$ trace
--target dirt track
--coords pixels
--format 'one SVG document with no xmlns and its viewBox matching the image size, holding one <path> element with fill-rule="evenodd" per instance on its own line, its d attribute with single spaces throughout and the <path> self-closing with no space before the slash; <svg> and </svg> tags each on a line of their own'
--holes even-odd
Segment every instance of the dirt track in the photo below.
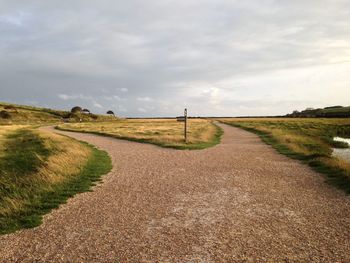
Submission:
<svg viewBox="0 0 350 263">
<path fill-rule="evenodd" d="M 337 189 L 324 183 L 322 176 L 312 171 L 308 167 L 277 153 L 270 147 L 262 143 L 258 137 L 245 131 L 223 125 L 225 133 L 221 144 L 210 149 L 198 151 L 180 151 L 93 135 L 61 132 L 88 142 L 108 151 L 113 160 L 114 170 L 105 176 L 102 184 L 94 188 L 93 192 L 79 194 L 45 217 L 44 223 L 39 227 L 0 237 L 0 262 L 247 262 L 350 262 L 350 198 Z"/>
</svg>

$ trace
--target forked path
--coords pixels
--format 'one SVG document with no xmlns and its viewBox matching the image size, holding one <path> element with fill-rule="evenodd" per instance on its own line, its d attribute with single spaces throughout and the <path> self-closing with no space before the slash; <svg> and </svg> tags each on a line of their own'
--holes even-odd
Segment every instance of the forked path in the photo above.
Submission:
<svg viewBox="0 0 350 263">
<path fill-rule="evenodd" d="M 114 168 L 93 191 L 77 195 L 45 217 L 43 224 L 39 227 L 0 237 L 0 258 L 2 262 L 244 262 L 350 262 L 350 198 L 337 189 L 326 184 L 322 176 L 312 171 L 308 167 L 281 155 L 265 144 L 255 135 L 239 129 L 222 125 L 225 132 L 221 145 L 208 149 L 197 151 L 180 151 L 93 135 L 61 132 L 78 139 L 86 141 L 108 151 L 113 160 Z"/>
</svg>

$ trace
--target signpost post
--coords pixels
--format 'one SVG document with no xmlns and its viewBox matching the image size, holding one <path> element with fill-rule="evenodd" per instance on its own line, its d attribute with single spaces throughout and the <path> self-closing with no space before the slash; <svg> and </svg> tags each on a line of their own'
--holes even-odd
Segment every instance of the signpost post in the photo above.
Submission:
<svg viewBox="0 0 350 263">
<path fill-rule="evenodd" d="M 185 108 L 184 112 L 184 116 L 182 116 L 176 117 L 177 121 L 182 122 L 184 122 L 184 140 L 186 144 L 187 142 L 187 108 Z"/>
<path fill-rule="evenodd" d="M 185 117 L 184 126 L 184 135 L 185 143 L 187 143 L 187 108 L 185 108 L 184 113 L 184 119 Z"/>
</svg>

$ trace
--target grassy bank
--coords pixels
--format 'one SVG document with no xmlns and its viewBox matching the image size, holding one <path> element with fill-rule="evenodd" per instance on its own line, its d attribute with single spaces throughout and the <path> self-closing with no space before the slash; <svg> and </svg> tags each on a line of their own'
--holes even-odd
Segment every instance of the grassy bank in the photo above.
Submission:
<svg viewBox="0 0 350 263">
<path fill-rule="evenodd" d="M 183 134 L 184 124 L 171 119 L 145 119 L 141 120 L 121 120 L 117 122 L 90 123 L 63 124 L 58 126 L 58 129 L 70 131 L 74 131 L 90 133 L 114 137 L 120 139 L 124 139 L 138 142 L 149 143 L 164 147 L 179 149 L 204 149 L 215 145 L 219 143 L 222 134 L 222 130 L 211 122 L 207 120 L 199 119 L 190 119 L 188 122 L 188 140 L 185 144 Z"/>
<path fill-rule="evenodd" d="M 277 151 L 290 157 L 301 160 L 311 166 L 314 170 L 327 175 L 327 181 L 350 193 L 350 164 L 344 160 L 338 159 L 332 156 L 332 148 L 338 147 L 343 148 L 347 146 L 345 144 L 333 141 L 334 136 L 350 137 L 350 119 L 314 119 L 310 118 L 304 119 L 290 118 L 270 119 L 258 118 L 241 119 L 220 119 L 221 122 L 253 132 L 260 136 L 264 142 L 273 146 Z"/>
<path fill-rule="evenodd" d="M 77 193 L 89 190 L 95 181 L 99 180 L 100 176 L 108 172 L 111 168 L 111 163 L 107 154 L 88 145 L 64 136 L 36 131 L 27 126 L 2 126 L 0 136 L 0 234 L 12 232 L 22 228 L 34 227 L 41 223 L 42 216 L 66 201 L 70 197 Z"/>
<path fill-rule="evenodd" d="M 63 119 L 70 122 L 81 122 L 79 121 L 91 122 L 108 121 L 112 122 L 118 120 L 112 116 L 93 114 L 85 114 L 80 112 L 72 113 L 68 111 L 56 110 L 52 109 L 21 105 L 12 104 L 0 102 L 0 125 L 23 124 L 23 125 L 38 124 L 42 125 L 47 124 L 61 123 Z"/>
</svg>

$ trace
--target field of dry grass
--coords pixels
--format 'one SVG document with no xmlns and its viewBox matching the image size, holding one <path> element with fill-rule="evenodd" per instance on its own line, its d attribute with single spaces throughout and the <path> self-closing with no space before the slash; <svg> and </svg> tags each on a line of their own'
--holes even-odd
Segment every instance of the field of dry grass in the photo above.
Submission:
<svg viewBox="0 0 350 263">
<path fill-rule="evenodd" d="M 272 145 L 280 152 L 294 158 L 300 159 L 306 162 L 315 169 L 328 175 L 333 182 L 350 193 L 350 163 L 344 160 L 336 158 L 332 154 L 332 148 L 343 148 L 348 147 L 346 144 L 332 140 L 337 136 L 350 138 L 350 118 L 282 118 L 228 118 L 226 119 L 220 119 L 221 122 L 248 130 L 256 133 L 262 137 L 264 141 Z"/>
<path fill-rule="evenodd" d="M 3 104 L 0 103 L 0 112 L 5 112 L 7 115 L 0 117 L 0 125 L 6 125 L 15 124 L 13 125 L 22 124 L 47 123 L 54 123 L 60 121 L 61 117 L 58 115 L 54 115 L 54 114 L 33 108 L 28 107 L 28 108 L 15 107 L 11 105 Z"/>
<path fill-rule="evenodd" d="M 221 129 L 215 125 L 210 121 L 202 119 L 188 119 L 188 139 L 186 144 L 184 141 L 184 122 L 178 122 L 174 119 L 137 119 L 135 120 L 122 120 L 115 122 L 86 123 L 63 124 L 58 126 L 59 129 L 73 131 L 86 132 L 112 136 L 118 138 L 151 143 L 165 147 L 169 147 L 181 149 L 200 149 L 212 146 L 219 142 L 221 134 Z"/>
</svg>

